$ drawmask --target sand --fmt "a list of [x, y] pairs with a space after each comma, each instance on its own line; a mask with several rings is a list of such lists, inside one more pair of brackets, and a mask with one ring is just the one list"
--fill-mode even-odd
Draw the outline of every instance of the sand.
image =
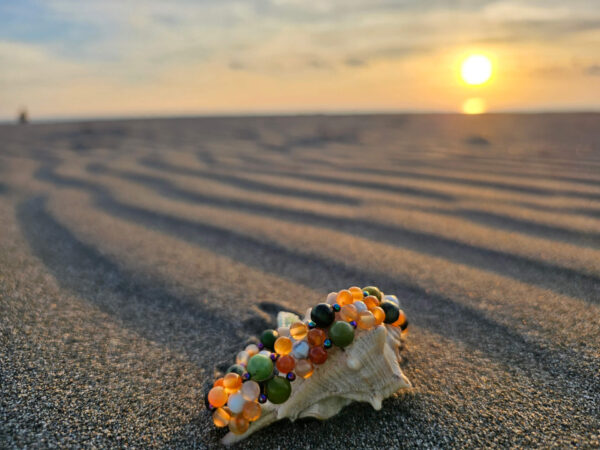
[[412, 325], [402, 367], [416, 388], [386, 400], [381, 411], [356, 403], [330, 421], [280, 422], [254, 435], [238, 448], [319, 448], [568, 446], [599, 447], [600, 438], [600, 115], [586, 114], [460, 116], [440, 115], [173, 119], [0, 126], [0, 447], [218, 447], [222, 432], [213, 428], [202, 394], [218, 368], [228, 365], [243, 345], [274, 322], [278, 310], [302, 311], [344, 286], [374, 284], [399, 297]]

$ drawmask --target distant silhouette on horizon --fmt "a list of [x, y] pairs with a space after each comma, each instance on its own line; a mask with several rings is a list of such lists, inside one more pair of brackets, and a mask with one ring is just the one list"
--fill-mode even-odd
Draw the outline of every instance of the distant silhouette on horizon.
[[29, 123], [29, 119], [27, 110], [24, 108], [22, 109], [21, 109], [18, 115], [18, 119], [17, 119], [19, 124], [25, 124]]

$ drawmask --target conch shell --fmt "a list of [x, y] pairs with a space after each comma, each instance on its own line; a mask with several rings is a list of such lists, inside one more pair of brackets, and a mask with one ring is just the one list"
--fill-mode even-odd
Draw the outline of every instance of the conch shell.
[[[331, 352], [326, 363], [316, 369], [311, 377], [306, 379], [299, 377], [292, 384], [292, 393], [288, 400], [281, 404], [267, 403], [263, 405], [261, 417], [251, 425], [244, 434], [227, 433], [222, 440], [222, 444], [229, 445], [247, 438], [251, 434], [276, 421], [287, 418], [293, 421], [298, 418], [311, 417], [323, 420], [330, 418], [337, 414], [346, 406], [354, 401], [370, 403], [375, 410], [381, 409], [383, 400], [403, 388], [412, 388], [411, 383], [402, 372], [399, 365], [401, 358], [399, 351], [402, 340], [402, 333], [400, 328], [389, 325], [382, 324], [369, 330], [361, 330], [351, 345], [342, 350], [337, 348]], [[277, 318], [279, 328], [301, 320], [297, 315], [286, 312], [280, 312]], [[310, 319], [310, 310], [308, 311], [306, 321]]]

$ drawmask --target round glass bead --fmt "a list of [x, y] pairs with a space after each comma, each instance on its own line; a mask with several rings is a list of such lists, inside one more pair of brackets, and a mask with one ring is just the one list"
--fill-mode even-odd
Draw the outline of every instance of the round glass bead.
[[360, 287], [354, 286], [347, 289], [351, 292], [352, 296], [355, 301], [360, 300], [364, 297], [363, 292], [363, 291]]
[[308, 327], [311, 329], [316, 327], [317, 326], [315, 322], [311, 321], [308, 322]]
[[369, 295], [374, 295], [379, 300], [383, 299], [382, 298], [382, 294], [380, 290], [377, 287], [373, 286], [368, 286], [366, 287], [365, 287], [361, 290], [368, 292]]
[[380, 325], [384, 321], [385, 317], [385, 313], [383, 309], [381, 307], [377, 306], [373, 308], [372, 307], [371, 312], [374, 316], [376, 325]]
[[340, 318], [346, 321], [356, 320], [358, 317], [358, 312], [355, 305], [354, 304], [350, 304], [348, 305], [344, 305], [341, 309], [340, 314]]
[[338, 293], [336, 300], [336, 304], [337, 303], [342, 306], [347, 304], [351, 304], [354, 300], [352, 293], [348, 290], [343, 290]]
[[294, 322], [290, 327], [290, 334], [293, 339], [297, 340], [301, 340], [307, 335], [308, 331], [308, 326], [303, 322]]
[[270, 358], [262, 354], [258, 354], [250, 358], [247, 368], [250, 374], [252, 379], [259, 382], [267, 379], [271, 376], [273, 369], [273, 363]]
[[391, 324], [397, 321], [399, 317], [399, 309], [393, 302], [385, 301], [380, 304], [380, 306], [384, 311], [386, 316], [383, 323]]
[[354, 338], [354, 328], [348, 323], [344, 321], [337, 321], [329, 328], [329, 337], [332, 343], [339, 347], [343, 348], [351, 344]]
[[273, 347], [276, 340], [279, 337], [277, 331], [270, 329], [269, 330], [265, 330], [262, 334], [260, 340], [266, 349], [273, 350]]
[[236, 364], [243, 365], [241, 366], [246, 366], [250, 356], [247, 351], [241, 351], [237, 354], [236, 359]]
[[229, 422], [229, 429], [232, 433], [237, 434], [242, 434], [248, 430], [249, 424], [248, 420], [241, 415], [232, 415]]
[[255, 344], [250, 344], [246, 346], [245, 351], [248, 353], [249, 357], [253, 356], [259, 352], [259, 347]]
[[227, 411], [222, 408], [217, 408], [213, 414], [213, 421], [214, 425], [221, 428], [227, 426], [230, 420], [230, 415]]
[[246, 371], [244, 367], [245, 366], [243, 366], [239, 364], [234, 364], [227, 369], [226, 373], [235, 373], [239, 375], [241, 375]]
[[402, 326], [406, 320], [406, 318], [405, 313], [401, 310], [399, 310], [399, 315], [398, 320], [391, 324], [394, 326]]
[[379, 301], [375, 296], [369, 295], [363, 299], [363, 301], [369, 310], [377, 306], [379, 306]]
[[260, 403], [265, 403], [267, 400], [267, 396], [265, 394], [261, 393], [259, 396], [258, 401]]
[[313, 365], [311, 361], [307, 359], [303, 359], [296, 361], [295, 373], [299, 376], [300, 376], [306, 379], [310, 377], [313, 373], [314, 369]]
[[260, 385], [256, 382], [252, 380], [246, 382], [242, 384], [241, 393], [246, 401], [256, 401], [260, 393]]
[[320, 303], [311, 309], [311, 320], [316, 323], [317, 327], [324, 328], [328, 327], [335, 319], [335, 313], [333, 310], [332, 306], [326, 303]]
[[322, 364], [326, 361], [327, 357], [327, 352], [324, 348], [319, 346], [320, 347], [312, 347], [309, 352], [309, 358], [313, 364], [318, 364], [316, 365]]
[[271, 403], [278, 404], [284, 403], [289, 397], [291, 393], [291, 386], [290, 381], [283, 377], [276, 376], [267, 382], [265, 391], [268, 399]]
[[326, 302], [327, 303], [333, 305], [336, 301], [338, 293], [336, 292], [330, 292], [327, 297]]
[[337, 303], [333, 305], [333, 309], [335, 312], [339, 312], [341, 310], [341, 306]]
[[327, 336], [324, 330], [318, 328], [314, 328], [308, 332], [307, 339], [309, 344], [313, 347], [322, 345]]
[[218, 408], [223, 406], [227, 403], [228, 396], [223, 387], [219, 386], [211, 389], [208, 394], [208, 400], [210, 404], [214, 407]]
[[299, 359], [304, 359], [308, 357], [308, 353], [310, 348], [309, 344], [305, 341], [304, 340], [294, 343], [294, 344], [292, 348], [292, 353], [291, 351], [292, 356], [298, 360]]
[[261, 407], [257, 402], [253, 401], [245, 402], [242, 413], [242, 416], [250, 422], [256, 421], [261, 415]]
[[223, 387], [223, 382], [224, 378], [222, 377], [220, 378], [219, 378], [214, 382], [213, 387], [215, 387], [219, 386]]
[[376, 321], [374, 315], [369, 311], [363, 311], [359, 313], [359, 317], [357, 323], [358, 323], [358, 327], [362, 329], [369, 329], [375, 326]]
[[396, 295], [386, 295], [385, 294], [384, 299], [393, 303], [400, 308], [400, 303]]
[[242, 380], [241, 376], [236, 373], [231, 372], [225, 375], [223, 383], [223, 386], [227, 394], [231, 394], [236, 392], [240, 389], [242, 384]]
[[293, 357], [289, 355], [284, 355], [279, 358], [276, 364], [276, 366], [280, 373], [285, 373], [283, 374], [290, 372], [294, 369], [295, 365], [295, 361]]
[[287, 373], [286, 378], [290, 381], [294, 381], [296, 379], [296, 375], [292, 372], [288, 372], [290, 373]]
[[244, 405], [246, 401], [241, 393], [237, 393], [229, 396], [227, 404], [230, 410], [233, 414], [238, 414], [242, 412], [243, 408]]
[[290, 331], [289, 327], [279, 327], [277, 330], [278, 333], [280, 337], [290, 337]]
[[367, 311], [368, 309], [364, 301], [357, 301], [353, 303], [358, 313], [362, 312], [363, 311]]
[[290, 353], [292, 349], [292, 344], [293, 346], [291, 339], [287, 337], [280, 337], [275, 341], [274, 348], [275, 352], [279, 354], [280, 355], [286, 355]]

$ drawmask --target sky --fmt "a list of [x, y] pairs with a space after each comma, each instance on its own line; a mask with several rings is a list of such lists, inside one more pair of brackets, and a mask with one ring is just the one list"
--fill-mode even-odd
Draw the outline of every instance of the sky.
[[[600, 110], [600, 0], [461, 0], [245, 0], [0, 0], [0, 120], [15, 119], [18, 110], [25, 106], [33, 118], [121, 117], [208, 114], [247, 114], [382, 111], [461, 111], [466, 101], [476, 99], [484, 103], [487, 111], [518, 111]], [[460, 79], [460, 62], [473, 53], [486, 55], [493, 63], [493, 77], [482, 86], [469, 86]]]

